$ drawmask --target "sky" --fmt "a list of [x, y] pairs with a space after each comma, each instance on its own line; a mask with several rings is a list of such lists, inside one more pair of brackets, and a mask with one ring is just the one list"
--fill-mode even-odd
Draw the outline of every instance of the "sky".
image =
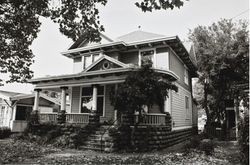
[[[189, 31], [189, 29], [193, 29], [199, 25], [207, 26], [223, 18], [236, 20], [243, 19], [249, 20], [249, 0], [194, 0], [184, 1], [184, 6], [179, 9], [177, 8], [173, 10], [161, 11], [155, 11], [151, 13], [144, 13], [138, 8], [134, 4], [137, 0], [109, 0], [105, 7], [100, 6], [100, 21], [104, 26], [105, 30], [104, 34], [113, 39], [130, 32], [138, 30], [139, 25], [143, 31], [166, 35], [167, 36], [173, 36], [178, 35], [180, 39], [186, 42]], [[60, 53], [66, 50], [72, 44], [72, 40], [63, 35], [59, 31], [59, 26], [48, 19], [40, 18], [42, 24], [37, 38], [32, 43], [31, 48], [35, 56], [35, 61], [31, 68], [34, 72], [34, 77], [43, 77], [49, 75], [54, 75], [69, 74], [73, 72], [73, 61], [70, 59], [61, 55]], [[30, 93], [34, 87], [30, 84], [23, 84], [14, 83], [10, 84], [6, 84], [0, 88], [0, 90], [6, 90], [24, 93]]]

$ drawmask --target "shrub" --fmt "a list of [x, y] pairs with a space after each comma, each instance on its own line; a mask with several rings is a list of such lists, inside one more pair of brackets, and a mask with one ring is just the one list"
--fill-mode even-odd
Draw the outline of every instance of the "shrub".
[[202, 139], [200, 146], [199, 145], [200, 150], [204, 151], [206, 155], [211, 155], [213, 153], [215, 146], [215, 144], [212, 140], [208, 139], [204, 139], [203, 141]]
[[200, 145], [201, 141], [201, 140], [200, 136], [196, 135], [198, 136], [194, 136], [191, 138], [190, 139], [187, 143], [186, 142], [184, 146], [184, 150], [187, 154], [190, 150], [190, 149], [195, 148], [193, 149], [198, 149]]
[[57, 122], [60, 124], [66, 123], [66, 111], [64, 110], [62, 110], [58, 112], [57, 118]]
[[28, 120], [28, 125], [35, 125], [39, 124], [39, 113], [36, 109], [35, 111], [32, 111], [30, 115], [27, 120]]
[[10, 137], [11, 133], [11, 132], [10, 128], [6, 127], [0, 127], [0, 139], [2, 139]]

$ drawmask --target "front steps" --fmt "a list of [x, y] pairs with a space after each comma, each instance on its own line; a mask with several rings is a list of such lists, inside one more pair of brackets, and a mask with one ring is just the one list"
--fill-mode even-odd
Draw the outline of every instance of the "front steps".
[[96, 127], [94, 131], [90, 134], [79, 148], [79, 149], [86, 150], [102, 151], [106, 152], [110, 152], [114, 151], [114, 140], [109, 134], [109, 132], [110, 126], [98, 126], [100, 127]]

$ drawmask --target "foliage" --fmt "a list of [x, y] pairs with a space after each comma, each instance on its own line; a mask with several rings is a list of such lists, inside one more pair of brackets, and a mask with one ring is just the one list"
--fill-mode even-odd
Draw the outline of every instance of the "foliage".
[[60, 124], [66, 123], [66, 111], [64, 110], [62, 110], [58, 112], [57, 118], [57, 122]]
[[152, 63], [146, 62], [142, 67], [131, 72], [126, 78], [125, 82], [119, 85], [117, 90], [112, 90], [110, 96], [111, 102], [118, 111], [118, 112], [123, 113], [133, 114], [134, 112], [138, 112], [141, 114], [145, 105], [150, 109], [154, 104], [158, 104], [163, 113], [163, 104], [166, 97], [168, 97], [168, 93], [169, 89], [177, 91], [177, 87], [161, 74], [154, 71], [151, 67]]
[[10, 128], [6, 127], [0, 127], [0, 139], [8, 138], [11, 134], [11, 132]]
[[39, 120], [39, 112], [36, 110], [34, 110], [34, 112], [33, 110], [27, 118], [28, 123], [28, 127], [32, 125], [36, 125], [40, 123]]
[[37, 158], [42, 156], [46, 154], [52, 153], [59, 150], [49, 147], [43, 147], [38, 145], [34, 143], [31, 143], [27, 141], [21, 141], [19, 140], [17, 141], [10, 140], [4, 143], [0, 143], [0, 164], [7, 164], [15, 162], [16, 163], [25, 161], [26, 159]]
[[139, 164], [143, 165], [154, 164], [160, 165], [173, 164], [239, 164], [239, 159], [232, 161], [235, 157], [235, 152], [223, 148], [223, 150], [216, 149], [214, 154], [209, 156], [209, 157], [202, 152], [198, 150], [192, 150], [187, 154], [184, 155], [183, 153], [176, 150], [173, 152], [163, 151], [159, 152], [137, 153], [103, 153], [91, 151], [83, 150], [79, 151], [71, 150], [66, 150], [51, 154], [47, 156], [42, 156], [38, 158], [34, 158], [28, 161], [24, 161], [26, 165], [30, 162], [39, 164], [43, 165], [44, 164], [58, 164], [62, 165], [79, 164]]
[[198, 136], [194, 136], [189, 140], [191, 141], [187, 141], [189, 142], [185, 144], [185, 150], [189, 152], [190, 149], [192, 148], [196, 148], [196, 150], [199, 146], [201, 142], [201, 138], [197, 135]]
[[43, 123], [35, 125], [30, 125], [25, 131], [23, 135], [18, 137], [17, 138], [29, 140], [29, 141], [37, 143], [41, 145], [50, 145], [58, 147], [67, 148], [76, 148], [82, 145], [82, 144], [87, 136], [93, 129], [88, 127], [84, 127], [75, 125], [67, 124], [60, 124], [48, 122], [49, 123]]
[[[41, 23], [39, 19], [41, 17], [45, 17], [50, 19], [59, 24], [59, 29], [61, 33], [75, 41], [80, 38], [84, 41], [100, 41], [100, 32], [104, 31], [104, 27], [100, 22], [99, 11], [98, 6], [107, 4], [107, 0], [73, 0], [75, 1], [67, 0], [49, 0], [37, 1], [15, 0], [2, 0], [0, 3], [0, 41], [1, 45], [0, 52], [0, 73], [8, 73], [9, 79], [5, 82], [25, 82], [33, 76], [33, 71], [30, 70], [30, 65], [34, 62], [33, 59], [34, 56], [30, 47], [33, 41], [37, 36]], [[135, 4], [144, 11], [149, 11], [163, 9], [165, 10], [169, 8], [179, 7], [183, 5], [182, 0], [150, 0], [152, 1], [144, 0], [139, 1]], [[0, 82], [4, 80], [0, 80]]]
[[140, 8], [143, 12], [152, 12], [154, 10], [159, 10], [163, 9], [165, 10], [171, 8], [169, 9], [173, 9], [177, 7], [180, 8], [184, 4], [183, 0], [144, 0], [141, 2], [136, 2], [135, 5]]
[[203, 139], [200, 144], [199, 149], [200, 147], [200, 150], [204, 151], [206, 155], [210, 155], [214, 152], [215, 144], [212, 140], [208, 139]]
[[241, 159], [244, 160], [244, 164], [249, 164], [249, 114], [247, 114], [243, 117], [245, 118], [243, 120], [242, 118], [239, 124], [239, 141], [240, 147], [242, 154], [243, 158]]
[[[232, 90], [234, 85], [238, 83], [248, 83], [249, 79], [248, 77], [249, 69], [249, 51], [248, 22], [244, 21], [234, 22], [230, 20], [223, 19], [209, 26], [199, 26], [194, 29], [190, 31], [189, 38], [194, 44], [197, 57], [198, 69], [200, 73], [199, 81], [203, 86], [205, 94], [202, 96], [202, 107], [206, 110], [207, 120], [208, 124], [212, 121], [218, 121], [220, 122], [225, 120], [225, 102], [226, 98], [233, 99], [234, 95], [236, 92]], [[206, 86], [205, 80], [210, 81]], [[205, 97], [207, 97], [207, 101], [206, 101]]]

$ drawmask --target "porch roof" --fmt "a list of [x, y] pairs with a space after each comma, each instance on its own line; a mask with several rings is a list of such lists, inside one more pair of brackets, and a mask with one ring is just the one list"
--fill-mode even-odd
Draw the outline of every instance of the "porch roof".
[[[33, 93], [31, 94], [22, 94], [16, 95], [10, 98], [11, 101], [16, 101], [26, 99], [34, 98], [35, 96], [35, 94]], [[60, 99], [56, 98], [54, 98], [50, 97], [43, 93], [40, 93], [40, 97], [44, 98], [46, 100], [58, 105], [60, 105]]]
[[[128, 66], [130, 67], [124, 68], [119, 68], [104, 70], [93, 71], [85, 72], [81, 72], [77, 74], [73, 74], [63, 75], [58, 76], [44, 77], [32, 79], [28, 81], [30, 83], [39, 85], [40, 84], [45, 87], [47, 83], [58, 85], [58, 87], [65, 85], [77, 84], [81, 83], [82, 85], [85, 83], [91, 83], [93, 80], [96, 84], [99, 81], [105, 81], [106, 79], [104, 78], [109, 77], [112, 79], [108, 79], [113, 82], [112, 76], [115, 76], [117, 80], [125, 80], [125, 75], [130, 72], [136, 71], [136, 70], [140, 68], [136, 67]], [[166, 78], [167, 78], [172, 81], [179, 79], [179, 77], [174, 73], [170, 71], [167, 71], [159, 69], [155, 69], [156, 72], [160, 73]]]

